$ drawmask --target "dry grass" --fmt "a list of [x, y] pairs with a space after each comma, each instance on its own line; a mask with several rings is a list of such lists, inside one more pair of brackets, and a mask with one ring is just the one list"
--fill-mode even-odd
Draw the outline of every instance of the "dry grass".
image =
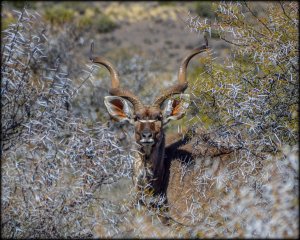
[[168, 19], [175, 20], [178, 18], [177, 14], [179, 11], [183, 11], [187, 10], [183, 7], [177, 6], [158, 6], [150, 7], [146, 4], [133, 3], [131, 4], [125, 4], [116, 2], [111, 4], [104, 9], [104, 13], [108, 15], [113, 17], [114, 20], [119, 21], [124, 21], [132, 23], [143, 20], [148, 20], [154, 18], [164, 20]]

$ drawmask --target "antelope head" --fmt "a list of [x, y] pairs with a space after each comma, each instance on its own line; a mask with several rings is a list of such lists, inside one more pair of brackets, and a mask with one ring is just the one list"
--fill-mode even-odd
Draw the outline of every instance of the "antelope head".
[[[188, 86], [188, 83], [186, 77], [186, 72], [189, 61], [196, 55], [205, 51], [208, 49], [207, 39], [206, 44], [199, 48], [192, 50], [183, 60], [179, 68], [178, 77], [178, 83], [163, 92], [160, 96], [156, 98], [152, 105], [144, 105], [138, 97], [130, 91], [120, 87], [120, 83], [119, 76], [116, 69], [111, 62], [102, 57], [95, 57], [92, 55], [93, 51], [93, 42], [91, 45], [90, 58], [92, 62], [105, 66], [110, 73], [111, 79], [111, 87], [109, 91], [110, 96], [106, 96], [104, 102], [110, 116], [116, 121], [121, 122], [125, 122], [127, 121], [134, 125], [135, 129], [135, 137], [136, 141], [141, 147], [141, 152], [146, 155], [150, 155], [154, 147], [161, 144], [164, 139], [163, 127], [171, 120], [177, 120], [183, 117], [189, 105], [189, 94], [183, 94]], [[178, 95], [178, 98], [173, 98], [174, 95]]]

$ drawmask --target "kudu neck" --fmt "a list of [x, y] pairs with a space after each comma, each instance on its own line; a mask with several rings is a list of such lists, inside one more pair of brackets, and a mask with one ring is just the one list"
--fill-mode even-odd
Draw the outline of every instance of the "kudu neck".
[[151, 186], [154, 190], [154, 194], [164, 194], [166, 190], [167, 183], [168, 177], [168, 170], [169, 172], [168, 165], [164, 159], [165, 151], [165, 135], [166, 134], [162, 133], [159, 142], [152, 147], [151, 152], [150, 154], [142, 154], [142, 159], [144, 166], [148, 170], [147, 173], [150, 169], [151, 174], [150, 181]]

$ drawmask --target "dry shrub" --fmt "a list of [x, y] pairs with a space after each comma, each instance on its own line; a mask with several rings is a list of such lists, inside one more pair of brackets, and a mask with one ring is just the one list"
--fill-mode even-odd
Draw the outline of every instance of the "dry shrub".
[[197, 158], [192, 166], [175, 160], [171, 167], [171, 174], [168, 195], [170, 204], [171, 214], [177, 221], [189, 226], [191, 237], [272, 237], [296, 237], [299, 232], [298, 225], [298, 177], [298, 147], [291, 148], [285, 146], [281, 155], [269, 155], [262, 159], [258, 168], [258, 159], [256, 165], [247, 161], [242, 152], [235, 152], [229, 156]]
[[[188, 197], [184, 196], [178, 204], [181, 219], [184, 215], [191, 223], [195, 223], [192, 236], [211, 237], [297, 237], [299, 233], [298, 194], [299, 181], [298, 160], [298, 106], [299, 102], [298, 47], [298, 4], [294, 2], [281, 2], [261, 4], [258, 10], [254, 2], [223, 2], [214, 4], [217, 16], [215, 23], [195, 16], [188, 16], [187, 23], [192, 30], [203, 32], [217, 31], [221, 39], [232, 44], [232, 51], [222, 65], [212, 60], [214, 52], [202, 61], [201, 75], [191, 82], [190, 88], [193, 96], [193, 116], [186, 121], [200, 127], [206, 126], [206, 133], [213, 136], [208, 148], [225, 146], [236, 149], [228, 159], [198, 157], [192, 168], [184, 168], [178, 162], [172, 178], [183, 179], [181, 184], [180, 180], [170, 183], [177, 193], [190, 190]], [[193, 144], [193, 152], [204, 143], [202, 136], [195, 136]], [[186, 175], [186, 181], [179, 173], [183, 171]], [[173, 198], [178, 199], [180, 194]]]
[[[205, 125], [204, 134], [196, 134], [189, 146], [196, 158], [188, 163], [183, 159], [173, 159], [168, 194], [171, 217], [177, 222], [163, 229], [168, 236], [201, 237], [235, 237], [296, 238], [299, 234], [299, 197], [298, 121], [299, 86], [298, 63], [298, 6], [296, 2], [261, 4], [258, 9], [253, 3], [224, 3], [215, 4], [218, 20], [211, 25], [207, 20], [202, 21], [201, 18], [190, 16], [187, 23], [196, 31], [216, 31], [221, 39], [232, 44], [232, 51], [222, 66], [211, 59], [213, 54], [203, 59], [202, 75], [189, 83], [193, 104], [192, 115], [184, 122], [202, 130]], [[162, 236], [159, 229], [152, 228], [151, 233], [146, 230], [150, 223], [145, 220], [140, 228], [135, 228], [135, 236], [144, 237]], [[225, 147], [235, 150], [230, 154], [222, 156], [208, 156], [200, 153]], [[137, 229], [144, 229], [141, 236]], [[170, 228], [173, 232], [169, 233]]]
[[[1, 102], [2, 112], [2, 169], [1, 224], [2, 236], [6, 238], [109, 237], [296, 237], [299, 233], [298, 178], [299, 180], [297, 98], [299, 85], [297, 56], [298, 42], [296, 38], [298, 31], [297, 3], [293, 2], [283, 3], [272, 3], [261, 21], [244, 5], [237, 2], [217, 4], [218, 21], [214, 26], [218, 26], [220, 37], [236, 45], [232, 55], [222, 67], [209, 59], [204, 59], [204, 74], [190, 84], [190, 90], [193, 97], [193, 114], [186, 123], [201, 127], [208, 126], [204, 132], [210, 136], [211, 141], [206, 141], [202, 134], [195, 135], [191, 143], [195, 152], [200, 148], [218, 148], [225, 145], [236, 150], [225, 157], [207, 157], [199, 155], [190, 166], [175, 158], [172, 164], [169, 190], [171, 222], [170, 226], [163, 225], [158, 217], [159, 209], [133, 205], [137, 192], [129, 191], [132, 187], [130, 180], [134, 152], [120, 147], [114, 133], [98, 122], [92, 123], [87, 115], [83, 117], [70, 106], [80, 103], [89, 92], [86, 82], [93, 80], [94, 66], [86, 66], [84, 74], [76, 69], [76, 75], [68, 63], [70, 55], [62, 41], [47, 35], [37, 15], [25, 9], [17, 14], [17, 22], [4, 31], [1, 50], [2, 64]], [[191, 17], [188, 24], [197, 30], [210, 30], [211, 26], [197, 18]], [[59, 52], [66, 53], [56, 62], [55, 44], [48, 46], [49, 39], [54, 43], [58, 43]], [[133, 65], [133, 69], [120, 68], [130, 73], [139, 69], [140, 64]], [[83, 78], [79, 80], [72, 77], [79, 75]], [[227, 39], [225, 33], [232, 32]]]
[[[106, 128], [99, 123], [91, 125], [85, 117], [76, 118], [70, 108], [83, 82], [77, 85], [68, 78], [67, 72], [61, 69], [68, 69], [67, 64], [57, 61], [49, 64], [43, 59], [48, 57], [49, 51], [46, 44], [48, 39], [38, 15], [24, 8], [21, 12], [16, 11], [17, 22], [4, 31], [2, 53], [2, 83], [1, 87], [2, 99], [2, 133], [1, 137], [2, 161], [2, 197], [1, 201], [2, 223], [2, 236], [8, 238], [53, 237], [93, 237], [93, 223], [98, 221], [100, 199], [97, 193], [102, 186], [111, 184], [122, 178], [128, 178], [130, 174], [132, 159], [131, 155], [125, 152], [119, 147], [113, 134]], [[84, 81], [91, 80], [93, 73], [93, 66], [89, 66], [81, 76]]]

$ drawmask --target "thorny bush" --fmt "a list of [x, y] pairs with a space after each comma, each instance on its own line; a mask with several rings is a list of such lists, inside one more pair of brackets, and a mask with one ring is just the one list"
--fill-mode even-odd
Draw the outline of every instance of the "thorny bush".
[[234, 155], [219, 171], [220, 159], [207, 159], [200, 164], [195, 182], [200, 200], [190, 205], [189, 217], [202, 226], [194, 229], [196, 235], [202, 237], [224, 236], [237, 237], [296, 237], [299, 233], [299, 222], [298, 189], [299, 172], [298, 156], [298, 140], [299, 68], [298, 62], [299, 46], [298, 38], [299, 32], [298, 2], [290, 2], [257, 3], [251, 2], [222, 2], [213, 4], [217, 16], [214, 22], [197, 16], [188, 16], [186, 23], [192, 30], [206, 34], [216, 31], [222, 40], [231, 44], [231, 52], [221, 65], [212, 60], [214, 52], [202, 61], [201, 74], [191, 82], [190, 86], [194, 104], [193, 115], [187, 122], [199, 126], [205, 126], [208, 132], [214, 135], [214, 141], [210, 141], [212, 146], [225, 146], [236, 150]]
[[298, 6], [297, 2], [267, 4], [260, 7], [259, 16], [253, 2], [224, 3], [215, 4], [217, 18], [216, 22], [203, 21], [199, 18], [190, 16], [187, 23], [192, 30], [204, 32], [218, 31], [220, 38], [232, 44], [232, 51], [222, 65], [207, 59], [203, 63], [205, 72], [194, 82], [193, 92], [197, 99], [205, 99], [196, 104], [200, 109], [202, 120], [201, 124], [208, 122], [211, 128], [219, 128], [220, 135], [231, 136], [235, 141], [236, 146], [247, 150], [253, 154], [258, 154], [262, 152], [276, 153], [283, 144], [295, 145], [298, 141], [298, 97], [299, 93], [298, 64], [298, 35], [299, 31]]
[[[87, 237], [92, 236], [93, 222], [101, 211], [99, 204], [100, 200], [96, 192], [104, 185], [109, 185], [121, 178], [129, 178], [132, 160], [130, 153], [124, 151], [118, 146], [112, 133], [99, 123], [87, 124], [87, 118], [75, 118], [71, 110], [70, 106], [80, 90], [81, 85], [76, 84], [68, 78], [68, 65], [58, 59], [50, 64], [48, 58], [49, 50], [47, 45], [49, 38], [38, 14], [25, 9], [21, 11], [15, 11], [16, 21], [3, 31], [1, 55], [2, 59], [1, 74], [1, 106], [2, 110], [1, 157], [2, 184], [1, 209], [1, 228], [3, 237], [23, 238], [36, 237]], [[81, 70], [82, 83], [93, 79], [94, 65]]]
[[[204, 58], [200, 78], [188, 80], [194, 108], [184, 123], [204, 127], [208, 136], [212, 136], [209, 144], [216, 147], [225, 145], [235, 150], [230, 158], [224, 161], [219, 158], [197, 158], [193, 167], [180, 168], [180, 180], [192, 175], [194, 188], [186, 199], [186, 211], [179, 212], [191, 221], [189, 226], [177, 225], [164, 226], [155, 220], [155, 209], [144, 211], [139, 207], [130, 210], [130, 201], [117, 199], [118, 192], [112, 186], [120, 179], [129, 178], [132, 160], [135, 153], [123, 151], [115, 140], [112, 133], [98, 123], [92, 124], [85, 118], [75, 118], [69, 107], [74, 99], [88, 89], [81, 88], [67, 77], [68, 63], [47, 61], [46, 34], [35, 20], [38, 16], [25, 10], [19, 13], [18, 21], [4, 32], [2, 42], [2, 82], [1, 89], [2, 101], [2, 160], [2, 229], [4, 237], [92, 237], [95, 232], [98, 237], [285, 237], [297, 237], [299, 233], [298, 194], [299, 167], [298, 158], [298, 91], [299, 87], [298, 70], [298, 4], [294, 2], [267, 3], [258, 11], [248, 2], [222, 2], [213, 4], [216, 10], [216, 23], [194, 16], [188, 16], [187, 25], [196, 31], [205, 32], [217, 31], [222, 40], [232, 43], [232, 51], [223, 65], [216, 64], [211, 57]], [[82, 78], [82, 84], [93, 78], [93, 66], [89, 66]], [[196, 148], [204, 142], [201, 136], [196, 136]], [[106, 196], [105, 188], [112, 192]], [[121, 72], [131, 72], [125, 67]]]

